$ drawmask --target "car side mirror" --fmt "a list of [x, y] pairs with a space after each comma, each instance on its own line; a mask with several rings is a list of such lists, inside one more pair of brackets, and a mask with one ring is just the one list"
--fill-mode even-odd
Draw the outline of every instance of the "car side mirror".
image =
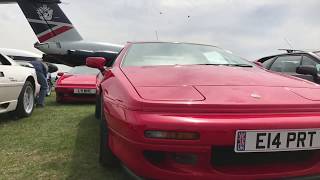
[[307, 75], [317, 76], [318, 72], [317, 68], [313, 66], [307, 65], [303, 66], [301, 66], [297, 67], [296, 72], [296, 73], [300, 74]]
[[62, 72], [57, 73], [58, 76], [63, 76], [65, 74]]
[[105, 58], [101, 57], [90, 57], [86, 58], [86, 66], [93, 68], [99, 69], [102, 73], [103, 71], [104, 73], [105, 69], [104, 67], [107, 62], [107, 60]]

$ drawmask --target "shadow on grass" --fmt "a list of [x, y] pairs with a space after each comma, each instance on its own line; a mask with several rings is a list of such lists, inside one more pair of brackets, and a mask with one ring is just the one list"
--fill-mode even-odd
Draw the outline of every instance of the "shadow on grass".
[[0, 125], [6, 123], [13, 121], [22, 120], [18, 118], [10, 113], [6, 113], [4, 114], [0, 114]]
[[102, 167], [99, 163], [98, 156], [99, 158], [99, 122], [95, 119], [93, 115], [87, 117], [80, 121], [78, 125], [78, 130], [74, 150], [72, 156], [70, 171], [68, 179], [99, 179], [116, 180], [120, 180], [127, 179], [124, 174], [120, 168], [114, 169], [110, 169]]
[[[45, 104], [47, 105], [42, 109], [40, 110], [47, 110], [49, 106], [50, 107], [60, 107], [58, 106], [73, 107], [78, 106], [80, 107], [82, 106], [95, 105], [91, 103], [81, 103], [83, 102], [75, 103], [65, 103], [61, 104], [54, 101], [49, 101]], [[10, 122], [11, 121], [22, 120], [27, 118], [19, 118], [13, 113], [15, 112], [6, 112], [8, 113], [0, 114], [0, 125], [4, 123]], [[33, 112], [33, 114], [29, 117], [31, 118], [33, 117], [35, 112]], [[38, 108], [35, 107], [34, 111], [36, 111]]]
[[[79, 102], [61, 103], [57, 103], [55, 100], [55, 95], [50, 95], [52, 96], [46, 97], [46, 104], [44, 108], [40, 110], [47, 110], [49, 106], [49, 108], [60, 107], [75, 107], [80, 106], [78, 107], [84, 106], [93, 105], [96, 103], [94, 102]], [[6, 123], [12, 121], [21, 120], [26, 118], [17, 118], [14, 114], [14, 112], [7, 112], [9, 113], [0, 114], [0, 125], [4, 123]], [[33, 117], [35, 112], [33, 112], [33, 113], [30, 118], [32, 118]], [[37, 110], [36, 105], [34, 111], [38, 111]]]
[[50, 101], [45, 105], [50, 106], [76, 106], [91, 105], [95, 105], [95, 104], [94, 102], [90, 103], [92, 102], [67, 102], [69, 103], [65, 102], [61, 102], [59, 103], [55, 101]]

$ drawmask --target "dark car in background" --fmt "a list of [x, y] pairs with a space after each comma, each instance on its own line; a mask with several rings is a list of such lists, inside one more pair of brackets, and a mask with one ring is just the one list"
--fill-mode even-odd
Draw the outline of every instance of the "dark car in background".
[[310, 51], [296, 50], [284, 49], [288, 52], [281, 54], [264, 57], [256, 61], [260, 63], [261, 63], [263, 67], [269, 70], [286, 74], [311, 81], [316, 83], [320, 83], [319, 76], [318, 78], [318, 73], [320, 70], [320, 51]]

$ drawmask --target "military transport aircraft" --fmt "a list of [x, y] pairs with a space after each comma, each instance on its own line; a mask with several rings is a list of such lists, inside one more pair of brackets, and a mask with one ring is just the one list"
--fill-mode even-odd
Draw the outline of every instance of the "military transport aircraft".
[[11, 3], [17, 3], [23, 12], [39, 41], [33, 45], [45, 54], [43, 58], [47, 62], [64, 64], [72, 66], [83, 65], [85, 64], [85, 59], [90, 56], [101, 56], [109, 58], [114, 58], [122, 48], [122, 46], [108, 43], [95, 42], [85, 41], [67, 17], [59, 6], [61, 2], [60, 0], [0, 0], [0, 3], [4, 4]]

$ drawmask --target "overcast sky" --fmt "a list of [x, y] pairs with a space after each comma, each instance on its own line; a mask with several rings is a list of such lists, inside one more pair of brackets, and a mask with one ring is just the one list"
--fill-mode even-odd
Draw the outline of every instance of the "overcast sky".
[[[290, 48], [285, 39], [287, 39], [295, 49], [320, 49], [320, 0], [314, 0], [220, 0], [111, 0], [96, 0], [92, 1], [84, 0], [61, 0], [65, 3], [60, 5], [64, 11], [84, 38], [86, 40], [123, 44], [128, 41], [143, 41], [156, 40], [156, 30], [161, 41], [181, 41], [211, 44], [220, 46], [250, 60], [254, 60], [260, 57], [276, 53], [278, 48]], [[22, 49], [37, 52], [32, 46], [37, 40], [17, 4], [4, 5], [0, 3], [0, 47]]]

